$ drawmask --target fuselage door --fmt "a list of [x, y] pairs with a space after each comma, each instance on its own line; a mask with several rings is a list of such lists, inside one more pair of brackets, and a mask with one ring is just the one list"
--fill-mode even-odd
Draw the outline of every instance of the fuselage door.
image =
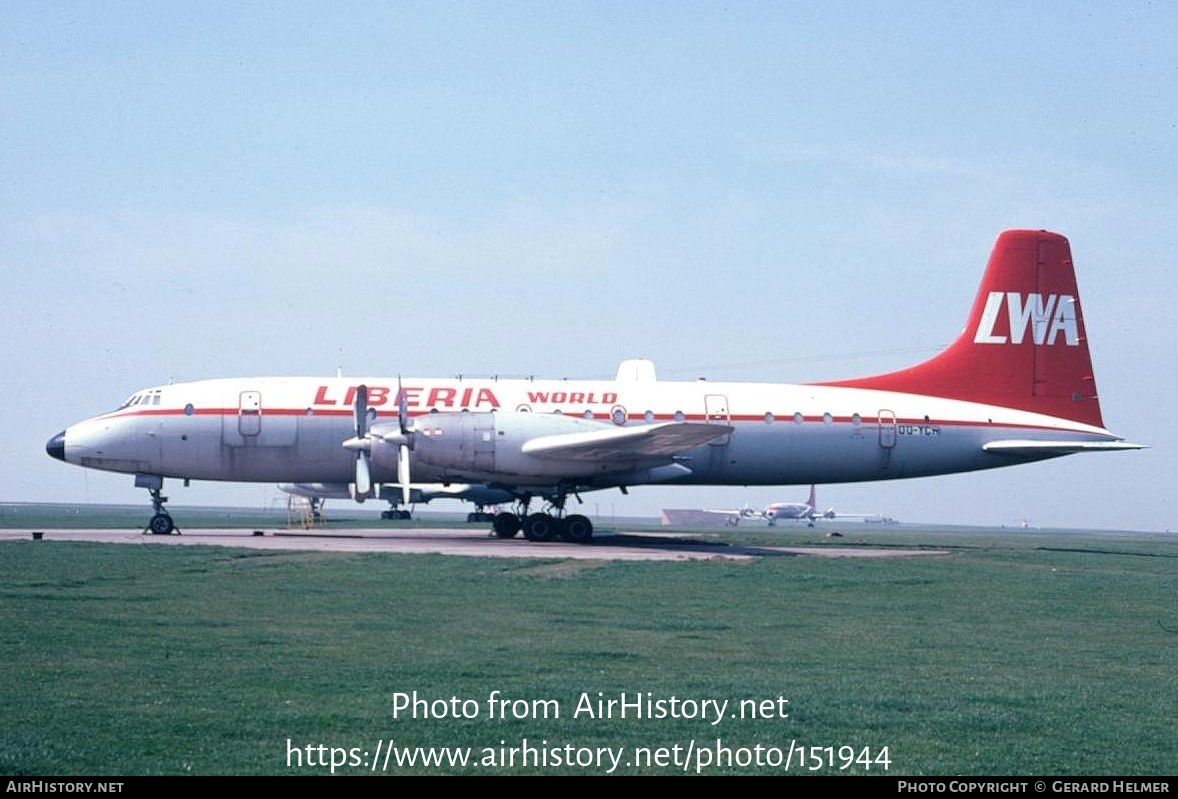
[[[731, 416], [726, 395], [708, 394], [704, 396], [705, 412], [705, 421], [709, 424], [715, 424], [730, 425]], [[720, 446], [727, 445], [730, 441], [731, 435], [725, 435], [708, 442], [713, 446]]]
[[495, 467], [495, 442], [496, 433], [494, 414], [476, 414], [474, 419], [472, 449], [474, 468], [482, 472], [492, 472]]
[[238, 431], [242, 437], [250, 437], [259, 435], [261, 431], [262, 408], [260, 391], [242, 391], [239, 396]]
[[880, 409], [878, 414], [879, 428], [879, 446], [884, 449], [890, 449], [895, 446], [897, 438], [897, 420], [895, 412], [884, 409]]

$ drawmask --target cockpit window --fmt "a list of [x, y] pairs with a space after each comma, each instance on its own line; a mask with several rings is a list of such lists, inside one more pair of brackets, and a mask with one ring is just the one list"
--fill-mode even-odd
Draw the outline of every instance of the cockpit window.
[[160, 405], [162, 401], [160, 390], [149, 392], [143, 392], [133, 395], [123, 402], [116, 410], [121, 410], [138, 405]]

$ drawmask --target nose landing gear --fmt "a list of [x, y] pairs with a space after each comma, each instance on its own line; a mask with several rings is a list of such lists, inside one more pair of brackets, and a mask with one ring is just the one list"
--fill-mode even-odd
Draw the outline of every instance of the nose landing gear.
[[136, 487], [146, 488], [150, 493], [154, 514], [143, 529], [143, 534], [162, 535], [181, 534], [181, 532], [166, 509], [165, 504], [169, 498], [162, 496], [163, 478], [155, 475], [136, 475], [135, 482]]

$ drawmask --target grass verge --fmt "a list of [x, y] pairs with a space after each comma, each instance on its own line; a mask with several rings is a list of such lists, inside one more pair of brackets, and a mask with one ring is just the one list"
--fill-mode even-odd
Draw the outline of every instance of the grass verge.
[[[0, 542], [0, 772], [7, 774], [303, 774], [337, 747], [350, 758], [337, 772], [365, 773], [377, 747], [469, 747], [473, 764], [388, 767], [398, 773], [602, 773], [609, 765], [564, 765], [582, 750], [623, 749], [617, 773], [663, 773], [694, 750], [687, 772], [695, 772], [704, 746], [721, 755], [706, 773], [781, 773], [781, 766], [754, 765], [755, 748], [834, 747], [820, 773], [882, 773], [879, 764], [854, 763], [840, 771], [839, 747], [888, 749], [889, 774], [1170, 774], [1178, 758], [1175, 589], [1178, 543], [1167, 537], [926, 533], [919, 543], [951, 551], [947, 556], [883, 559], [776, 558], [675, 563], [514, 560], [402, 555], [265, 552], [200, 547], [128, 546], [42, 541]], [[663, 700], [664, 718], [574, 715], [580, 701], [617, 698]], [[727, 702], [724, 719], [686, 717], [685, 700]], [[423, 715], [397, 709], [398, 693], [445, 702]], [[549, 765], [502, 763], [526, 739]], [[874, 546], [912, 545], [909, 532], [871, 534]], [[451, 698], [473, 701], [474, 718], [453, 718]], [[740, 700], [756, 700], [766, 718], [739, 718]], [[488, 700], [493, 692], [516, 703], [492, 717]], [[634, 754], [649, 749], [651, 765]]]

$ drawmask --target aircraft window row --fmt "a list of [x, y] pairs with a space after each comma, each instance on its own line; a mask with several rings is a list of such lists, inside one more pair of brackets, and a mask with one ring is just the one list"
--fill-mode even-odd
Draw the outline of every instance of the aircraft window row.
[[[857, 412], [852, 414], [850, 421], [855, 428], [861, 427], [863, 422], [863, 418], [861, 414]], [[805, 415], [801, 412], [795, 412], [792, 417], [793, 424], [801, 426], [805, 423]], [[833, 413], [825, 412], [822, 415], [822, 421], [824, 425], [832, 425], [834, 421]], [[764, 419], [766, 424], [770, 424], [774, 422], [775, 418], [771, 412], [765, 412]]]
[[[122, 405], [120, 409], [137, 404], [160, 404], [160, 395], [136, 395]], [[622, 407], [616, 407], [611, 411], [610, 418], [613, 423], [620, 426], [629, 422], [629, 415]], [[804, 425], [806, 416], [799, 411], [789, 417], [795, 425]], [[860, 413], [853, 413], [849, 420], [855, 428], [862, 427], [863, 418]], [[764, 424], [773, 424], [778, 420], [774, 413], [766, 411], [763, 416]], [[656, 417], [652, 410], [646, 410], [643, 414], [643, 420], [647, 423], [653, 423]], [[834, 421], [832, 413], [824, 412], [821, 417], [824, 425], [832, 425]], [[687, 414], [677, 409], [672, 416], [676, 422], [684, 422]], [[594, 419], [594, 414], [591, 409], [585, 409], [580, 416], [585, 419]], [[189, 404], [184, 407], [184, 414], [190, 416], [195, 412], [193, 406]], [[520, 406], [516, 412], [531, 412], [531, 407]], [[314, 409], [308, 406], [305, 411], [306, 416], [314, 416]], [[375, 409], [369, 408], [370, 422], [376, 417]], [[428, 414], [436, 414], [441, 413], [437, 407], [429, 409]], [[563, 415], [563, 410], [558, 408], [552, 411], [552, 415]], [[461, 412], [469, 412], [468, 408], [463, 408]]]
[[[629, 420], [629, 415], [621, 407], [616, 407], [611, 411], [610, 418], [613, 423], [620, 426], [626, 424]], [[794, 413], [790, 418], [795, 425], [804, 425], [806, 416], [800, 411]], [[857, 428], [862, 426], [863, 418], [860, 413], [853, 413], [850, 419], [853, 426]], [[772, 424], [776, 422], [777, 418], [774, 413], [768, 411], [763, 414], [764, 424]], [[834, 421], [833, 413], [824, 412], [821, 417], [824, 425], [832, 425]], [[643, 414], [643, 420], [647, 423], [655, 422], [655, 413], [651, 410], [646, 410]], [[674, 412], [673, 418], [677, 422], [683, 422], [686, 418], [685, 412], [678, 410]], [[593, 410], [586, 409], [582, 414], [582, 418], [589, 419], [594, 418]], [[552, 415], [562, 415], [563, 411], [559, 409], [553, 409]], [[529, 408], [521, 406], [519, 412], [530, 412]], [[431, 409], [429, 413], [438, 413], [437, 409]]]

